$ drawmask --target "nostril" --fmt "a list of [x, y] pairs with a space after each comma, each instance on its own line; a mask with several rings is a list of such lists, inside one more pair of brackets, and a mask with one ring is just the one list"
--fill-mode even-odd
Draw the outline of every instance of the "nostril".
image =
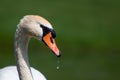
[[50, 40], [53, 45], [53, 40], [51, 36], [50, 39]]

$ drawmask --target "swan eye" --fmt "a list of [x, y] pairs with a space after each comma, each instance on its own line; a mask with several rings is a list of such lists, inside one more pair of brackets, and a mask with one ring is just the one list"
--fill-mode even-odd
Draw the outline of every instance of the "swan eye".
[[54, 30], [47, 27], [41, 24], [40, 23], [40, 27], [42, 27], [43, 31], [43, 36], [44, 36], [50, 32], [52, 33], [52, 37], [55, 38], [56, 36], [56, 34]]

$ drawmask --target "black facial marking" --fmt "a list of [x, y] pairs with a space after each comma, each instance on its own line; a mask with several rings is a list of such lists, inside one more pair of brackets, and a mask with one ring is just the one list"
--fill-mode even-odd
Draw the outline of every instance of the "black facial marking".
[[43, 36], [44, 36], [50, 32], [51, 32], [53, 38], [57, 37], [56, 36], [56, 34], [54, 30], [47, 27], [41, 24], [40, 25], [40, 26], [43, 30]]
[[54, 39], [56, 36], [56, 34], [54, 30], [51, 30], [52, 36]]

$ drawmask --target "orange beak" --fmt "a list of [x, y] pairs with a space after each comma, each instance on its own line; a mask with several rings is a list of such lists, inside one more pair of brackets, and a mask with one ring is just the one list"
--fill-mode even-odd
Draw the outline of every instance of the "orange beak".
[[57, 55], [56, 56], [60, 57], [60, 52], [57, 46], [56, 45], [54, 38], [52, 36], [51, 32], [50, 32], [44, 36], [42, 40], [43, 40], [43, 41], [51, 50], [53, 52]]

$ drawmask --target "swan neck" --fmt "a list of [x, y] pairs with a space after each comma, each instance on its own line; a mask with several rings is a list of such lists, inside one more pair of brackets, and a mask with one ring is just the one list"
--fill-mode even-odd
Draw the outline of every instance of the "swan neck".
[[22, 30], [22, 29], [18, 27], [17, 31], [16, 29], [15, 40], [14, 46], [15, 48], [15, 55], [17, 66], [17, 68], [20, 80], [33, 80], [33, 79], [30, 68], [28, 57], [27, 51], [28, 49], [28, 45], [30, 37], [29, 36], [25, 34], [24, 30]]

